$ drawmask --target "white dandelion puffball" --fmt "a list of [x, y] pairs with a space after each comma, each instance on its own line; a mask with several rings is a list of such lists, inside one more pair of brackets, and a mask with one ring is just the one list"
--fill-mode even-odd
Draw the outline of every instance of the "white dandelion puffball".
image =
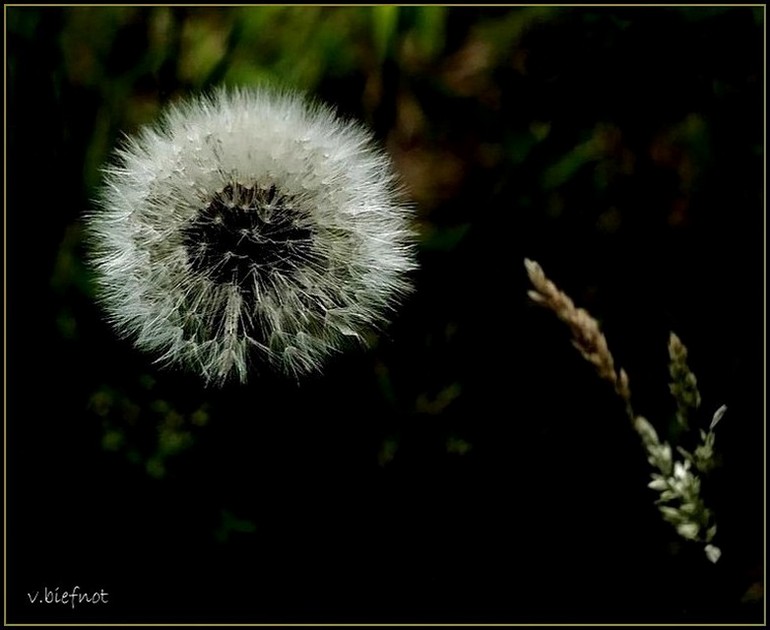
[[263, 363], [287, 374], [298, 375], [318, 370], [327, 358], [351, 340], [365, 343], [367, 333], [384, 325], [392, 308], [411, 289], [408, 272], [415, 268], [414, 239], [409, 224], [413, 209], [405, 202], [389, 159], [376, 145], [370, 133], [358, 123], [340, 120], [328, 106], [309, 102], [296, 93], [263, 89], [220, 91], [170, 107], [156, 124], [143, 128], [117, 150], [114, 164], [105, 169], [105, 182], [96, 208], [85, 217], [100, 299], [116, 329], [162, 363], [197, 370], [210, 383], [221, 384], [234, 377], [245, 383], [252, 364]]

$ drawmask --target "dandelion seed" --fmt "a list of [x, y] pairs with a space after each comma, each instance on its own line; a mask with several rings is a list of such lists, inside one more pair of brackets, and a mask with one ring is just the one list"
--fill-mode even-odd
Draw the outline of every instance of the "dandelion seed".
[[86, 216], [93, 263], [104, 308], [120, 334], [133, 339], [136, 346], [157, 356], [161, 363], [197, 370], [207, 382], [220, 384], [233, 377], [245, 383], [253, 363], [266, 363], [285, 373], [298, 375], [319, 370], [328, 357], [351, 342], [365, 343], [368, 333], [385, 325], [393, 308], [410, 289], [409, 272], [415, 268], [414, 239], [409, 224], [413, 209], [405, 203], [388, 157], [375, 145], [370, 133], [357, 123], [341, 121], [328, 106], [309, 103], [297, 94], [261, 89], [222, 91], [168, 108], [159, 123], [142, 129], [116, 152], [115, 164], [107, 169], [97, 209]]

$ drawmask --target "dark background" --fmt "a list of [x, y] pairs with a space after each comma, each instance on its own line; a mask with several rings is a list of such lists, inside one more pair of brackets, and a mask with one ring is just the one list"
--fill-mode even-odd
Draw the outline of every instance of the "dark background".
[[[764, 387], [763, 8], [460, 8], [424, 7], [288, 8], [6, 8], [7, 504], [7, 622], [761, 622], [764, 614]], [[420, 245], [417, 290], [373, 349], [343, 354], [320, 376], [297, 383], [262, 373], [248, 385], [206, 390], [196, 375], [164, 371], [113, 334], [94, 303], [92, 280], [83, 262], [81, 213], [92, 205], [101, 167], [121, 134], [153, 120], [165, 103], [220, 83], [246, 86], [264, 80], [303, 89], [370, 125], [387, 147], [416, 204]], [[686, 343], [704, 401], [697, 422], [705, 427], [719, 404], [729, 409], [716, 434], [723, 465], [703, 486], [716, 515], [723, 557], [715, 566], [658, 517], [643, 451], [615, 396], [571, 346], [566, 327], [527, 299], [523, 257], [537, 259], [554, 281], [601, 321], [616, 361], [629, 372], [635, 407], [665, 435], [676, 409], [668, 393], [666, 340], [671, 329]], [[75, 587], [109, 592], [108, 605], [30, 605], [26, 593]]]

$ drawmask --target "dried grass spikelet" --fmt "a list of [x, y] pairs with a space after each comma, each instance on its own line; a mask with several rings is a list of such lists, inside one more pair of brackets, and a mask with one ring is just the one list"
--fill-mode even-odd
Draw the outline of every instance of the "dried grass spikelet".
[[677, 335], [672, 332], [669, 339], [668, 349], [670, 359], [669, 370], [672, 381], [669, 387], [677, 405], [677, 412], [676, 416], [679, 423], [685, 429], [689, 427], [689, 417], [700, 407], [701, 397], [697, 387], [697, 378], [687, 365], [687, 349]]
[[572, 333], [572, 343], [586, 360], [593, 364], [599, 376], [612, 384], [616, 392], [626, 403], [630, 404], [630, 392], [628, 375], [622, 368], [616, 372], [614, 359], [609, 349], [605, 336], [601, 331], [598, 323], [586, 310], [576, 307], [570, 297], [558, 289], [555, 284], [546, 277], [542, 268], [537, 262], [525, 258], [525, 266], [534, 290], [529, 290], [528, 295], [535, 302], [550, 309], [563, 321], [568, 324]]
[[[678, 446], [677, 450], [683, 459], [675, 461], [670, 444], [660, 440], [655, 429], [647, 419], [635, 413], [632, 406], [628, 376], [623, 369], [616, 371], [614, 360], [598, 323], [586, 310], [576, 307], [571, 299], [548, 279], [538, 263], [525, 258], [525, 267], [534, 289], [528, 291], [529, 297], [535, 302], [551, 310], [571, 328], [573, 344], [596, 369], [600, 377], [612, 384], [618, 396], [624, 401], [626, 412], [646, 451], [648, 463], [656, 470], [648, 486], [660, 494], [656, 503], [663, 519], [672, 524], [681, 537], [704, 544], [704, 551], [710, 562], [717, 563], [722, 551], [712, 543], [717, 530], [712, 511], [707, 508], [701, 496], [701, 479], [691, 469], [706, 473], [714, 467], [714, 428], [725, 413], [726, 407], [722, 405], [714, 414], [707, 433], [703, 430], [699, 431], [700, 443], [692, 454]], [[701, 398], [697, 388], [697, 379], [686, 363], [687, 349], [676, 334], [671, 333], [669, 340], [670, 372], [672, 379], [670, 390], [677, 404], [677, 419], [686, 430], [690, 416], [699, 408]]]

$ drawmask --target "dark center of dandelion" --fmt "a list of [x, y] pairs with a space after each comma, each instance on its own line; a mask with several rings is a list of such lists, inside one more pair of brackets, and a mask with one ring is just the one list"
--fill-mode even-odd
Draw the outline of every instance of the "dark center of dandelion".
[[263, 187], [258, 186], [248, 187], [236, 183], [225, 187], [182, 231], [184, 245], [187, 250], [189, 263], [194, 271], [201, 273], [219, 283], [236, 283], [243, 291], [252, 292], [256, 283], [262, 286], [278, 275], [289, 276], [310, 259], [313, 253], [312, 240], [313, 233], [304, 216], [293, 204], [292, 198], [281, 194], [275, 186]]

